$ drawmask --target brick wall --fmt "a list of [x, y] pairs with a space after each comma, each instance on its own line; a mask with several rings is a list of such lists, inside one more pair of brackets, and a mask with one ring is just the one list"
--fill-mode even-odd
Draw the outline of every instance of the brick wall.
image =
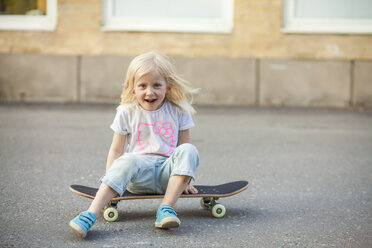
[[57, 27], [54, 32], [6, 31], [0, 31], [0, 53], [34, 53], [68, 55], [86, 54], [91, 55], [135, 55], [153, 49], [159, 49], [173, 56], [200, 57], [222, 57], [283, 58], [310, 59], [372, 60], [372, 35], [335, 35], [283, 34], [280, 30], [281, 24], [282, 0], [235, 0], [234, 26], [232, 34], [207, 34], [173, 33], [118, 32], [100, 32], [101, 12], [101, 0], [58, 0], [58, 20]]
[[26, 101], [93, 102], [118, 102], [127, 66], [133, 56], [153, 49], [162, 50], [176, 59], [177, 68], [196, 87], [202, 89], [202, 93], [196, 97], [196, 103], [206, 105], [281, 106], [314, 106], [337, 107], [360, 106], [372, 107], [372, 35], [283, 34], [281, 30], [282, 0], [235, 0], [234, 27], [231, 34], [164, 33], [134, 32], [104, 32], [100, 30], [101, 16], [101, 0], [58, 0], [58, 21], [56, 30], [52, 32], [14, 31], [0, 31], [0, 102]]

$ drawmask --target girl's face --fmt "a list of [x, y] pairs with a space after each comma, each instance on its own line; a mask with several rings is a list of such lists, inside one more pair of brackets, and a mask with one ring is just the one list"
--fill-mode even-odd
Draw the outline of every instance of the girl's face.
[[137, 101], [144, 110], [150, 111], [154, 111], [159, 109], [162, 105], [164, 101], [166, 93], [168, 92], [167, 84], [163, 76], [161, 76], [157, 70], [153, 70], [139, 78], [135, 77], [134, 88], [134, 93]]

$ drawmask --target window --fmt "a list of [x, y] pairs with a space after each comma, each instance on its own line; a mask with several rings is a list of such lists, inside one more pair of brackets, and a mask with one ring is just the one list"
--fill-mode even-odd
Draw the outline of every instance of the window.
[[372, 34], [372, 0], [283, 0], [283, 27], [281, 31], [291, 33], [346, 33]]
[[103, 17], [102, 30], [107, 31], [139, 31], [162, 32], [201, 32], [224, 33], [231, 33], [233, 22], [233, 0], [134, 0], [103, 0], [102, 5]]
[[55, 29], [57, 16], [57, 0], [0, 0], [0, 30], [33, 30], [52, 31]]

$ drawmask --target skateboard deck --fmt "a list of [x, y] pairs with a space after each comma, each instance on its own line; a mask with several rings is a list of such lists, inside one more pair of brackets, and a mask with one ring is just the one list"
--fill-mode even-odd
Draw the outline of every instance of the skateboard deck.
[[[179, 198], [201, 198], [201, 205], [203, 209], [211, 210], [213, 216], [219, 218], [223, 217], [226, 212], [226, 208], [222, 204], [218, 204], [216, 201], [220, 198], [228, 197], [239, 193], [243, 191], [249, 187], [249, 181], [235, 181], [227, 183], [213, 186], [207, 185], [192, 185], [198, 190], [198, 194], [182, 194]], [[119, 201], [125, 200], [144, 199], [157, 199], [165, 197], [161, 194], [133, 194], [126, 190], [123, 196], [117, 196], [113, 198], [109, 204], [105, 207], [104, 212], [104, 218], [108, 221], [115, 221], [118, 217], [117, 205]], [[87, 198], [94, 199], [98, 189], [96, 188], [79, 185], [71, 185], [70, 188], [71, 191], [79, 195]]]

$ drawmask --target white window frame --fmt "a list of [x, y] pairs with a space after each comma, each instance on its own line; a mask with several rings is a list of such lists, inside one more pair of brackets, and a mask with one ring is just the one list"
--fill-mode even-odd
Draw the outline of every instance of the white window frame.
[[319, 33], [342, 34], [372, 34], [372, 19], [341, 19], [313, 18], [299, 18], [295, 16], [295, 0], [283, 0], [283, 25], [281, 31], [284, 33]]
[[135, 31], [158, 32], [181, 32], [204, 33], [231, 33], [233, 28], [234, 0], [222, 0], [223, 5], [222, 10], [221, 17], [217, 19], [192, 18], [194, 19], [187, 18], [183, 19], [177, 18], [150, 18], [128, 17], [118, 17], [113, 15], [113, 0], [102, 0], [103, 17], [101, 31]]
[[46, 15], [41, 16], [25, 15], [0, 15], [0, 30], [19, 30], [42, 31], [54, 31], [56, 27], [57, 19], [57, 0], [47, 0], [46, 3], [47, 8]]

